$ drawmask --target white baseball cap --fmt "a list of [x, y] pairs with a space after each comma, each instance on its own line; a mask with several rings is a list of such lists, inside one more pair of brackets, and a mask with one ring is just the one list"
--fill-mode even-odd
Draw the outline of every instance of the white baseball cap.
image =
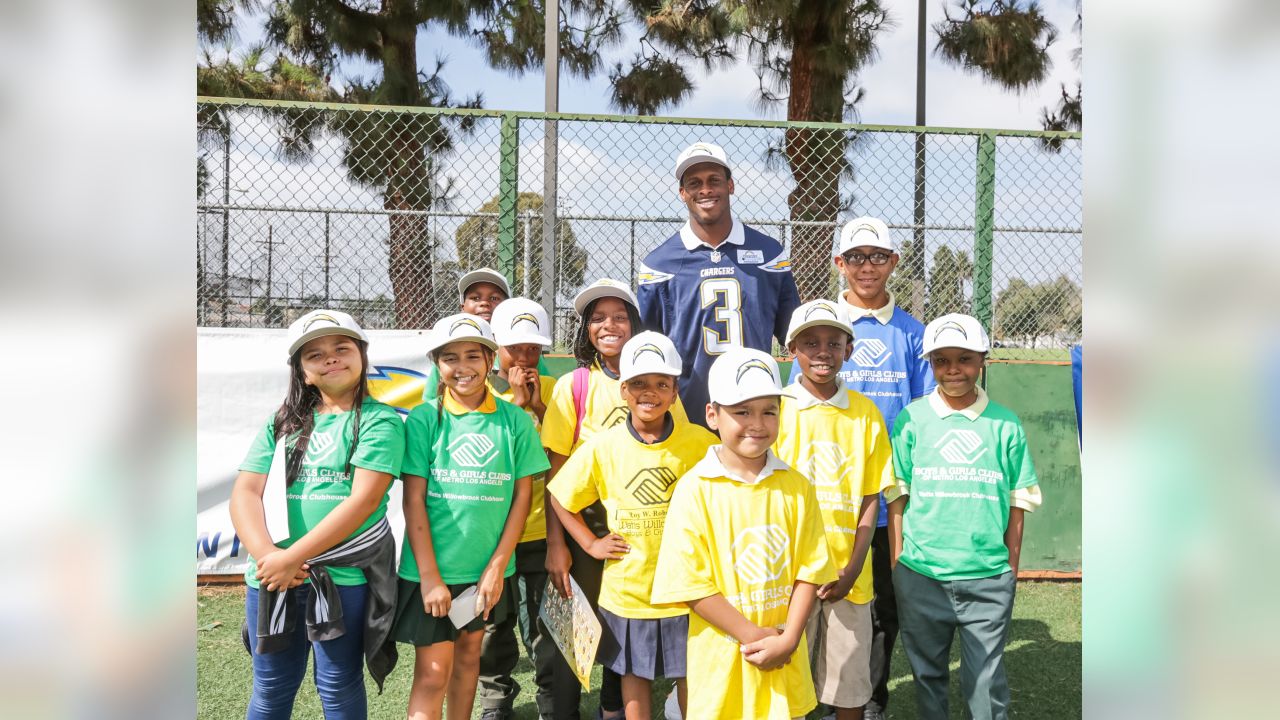
[[823, 325], [833, 327], [845, 331], [852, 339], [853, 334], [852, 325], [847, 313], [838, 303], [823, 299], [818, 299], [806, 303], [797, 308], [792, 314], [786, 336], [786, 344], [790, 344], [800, 333], [809, 328]]
[[427, 352], [430, 356], [437, 350], [450, 343], [466, 341], [478, 343], [496, 351], [497, 347], [490, 324], [482, 318], [471, 313], [459, 313], [439, 319], [431, 331]]
[[734, 346], [716, 359], [711, 366], [708, 377], [709, 400], [721, 405], [735, 405], [755, 398], [782, 395], [782, 385], [776, 361], [768, 354], [759, 350]]
[[878, 218], [867, 216], [863, 216], [850, 221], [842, 227], [836, 251], [832, 257], [841, 255], [856, 247], [870, 246], [883, 249], [890, 252], [896, 252], [890, 230], [884, 221]]
[[701, 163], [714, 163], [720, 165], [729, 172], [730, 168], [725, 151], [720, 146], [707, 142], [697, 142], [684, 149], [678, 156], [675, 171], [675, 175], [678, 182], [682, 180], [682, 176], [689, 167]]
[[510, 298], [510, 290], [506, 278], [496, 270], [485, 267], [468, 272], [461, 277], [458, 283], [460, 302], [465, 300], [467, 290], [473, 285], [479, 282], [487, 282], [498, 286], [506, 296]]
[[986, 353], [990, 348], [989, 337], [981, 324], [975, 317], [958, 313], [951, 313], [939, 317], [929, 322], [925, 329], [921, 358], [925, 358], [936, 349], [945, 348], [961, 348]]
[[344, 312], [326, 309], [316, 309], [305, 314], [293, 322], [288, 328], [287, 337], [289, 342], [288, 353], [290, 357], [310, 340], [327, 335], [343, 335], [368, 343], [368, 337], [352, 316]]
[[516, 297], [504, 301], [494, 309], [490, 323], [496, 343], [500, 346], [507, 346], [519, 344], [536, 344], [544, 346], [552, 345], [548, 334], [549, 320], [546, 311], [539, 303], [527, 298]]
[[620, 361], [620, 381], [625, 382], [639, 375], [654, 373], [678, 377], [682, 374], [683, 363], [672, 341], [666, 336], [658, 332], [646, 331], [636, 335], [626, 342], [622, 350]]
[[609, 278], [602, 278], [582, 290], [574, 297], [573, 304], [576, 313], [581, 315], [592, 301], [605, 297], [615, 297], [622, 300], [638, 310], [638, 301], [628, 285]]

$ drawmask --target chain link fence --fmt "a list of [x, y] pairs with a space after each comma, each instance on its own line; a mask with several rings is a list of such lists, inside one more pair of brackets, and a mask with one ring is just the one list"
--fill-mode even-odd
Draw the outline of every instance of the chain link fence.
[[[950, 311], [972, 312], [988, 324], [1004, 356], [1055, 357], [1081, 336], [1082, 222], [1081, 141], [1078, 134], [843, 125], [559, 115], [491, 111], [375, 108], [201, 98], [197, 104], [197, 315], [200, 326], [282, 327], [310, 308], [325, 306], [351, 311], [367, 328], [422, 328], [459, 308], [457, 280], [468, 269], [486, 265], [506, 271], [515, 295], [552, 299], [557, 350], [566, 350], [576, 325], [570, 301], [578, 289], [602, 276], [633, 282], [646, 254], [682, 226], [687, 216], [673, 174], [675, 155], [692, 142], [713, 141], [726, 149], [733, 167], [734, 216], [778, 239], [789, 249], [802, 299], [833, 297], [845, 287], [830, 258], [841, 223], [860, 215], [878, 215], [892, 227], [902, 256], [890, 283], [897, 302], [923, 321]], [[550, 262], [543, 258], [544, 143], [550, 129], [556, 136], [555, 232]]]

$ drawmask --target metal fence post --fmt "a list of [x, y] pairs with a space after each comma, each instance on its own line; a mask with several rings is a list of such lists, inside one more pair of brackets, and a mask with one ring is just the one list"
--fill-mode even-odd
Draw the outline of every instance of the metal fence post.
[[330, 286], [331, 246], [330, 233], [330, 214], [327, 212], [324, 213], [324, 280], [326, 307], [332, 305]]
[[498, 248], [499, 270], [509, 279], [514, 276], [517, 210], [518, 202], [518, 156], [519, 134], [518, 116], [507, 113], [502, 115], [500, 153], [499, 206], [498, 229]]
[[973, 302], [975, 316], [989, 331], [993, 332], [993, 303], [992, 292], [995, 197], [995, 171], [996, 149], [995, 136], [989, 132], [979, 135], [977, 153]]
[[531, 210], [522, 213], [524, 235], [523, 248], [523, 262], [522, 297], [529, 298], [529, 279], [531, 272], [531, 266], [532, 262], [531, 251], [532, 238], [531, 231], [531, 219], [533, 215]]

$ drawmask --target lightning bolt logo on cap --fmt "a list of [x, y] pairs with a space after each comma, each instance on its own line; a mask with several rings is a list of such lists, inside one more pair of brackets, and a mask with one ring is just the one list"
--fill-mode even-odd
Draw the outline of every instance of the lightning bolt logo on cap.
[[510, 324], [510, 328], [514, 329], [517, 323], [524, 321], [532, 324], [536, 327], [538, 327], [538, 320], [530, 313], [521, 313], [513, 318]]
[[952, 321], [948, 321], [939, 326], [934, 332], [933, 339], [935, 343], [939, 336], [944, 332], [948, 330], [953, 330], [957, 332], [966, 339], [968, 339], [968, 333], [958, 322]]
[[757, 369], [764, 372], [768, 376], [771, 382], [773, 379], [773, 375], [768, 366], [761, 360], [755, 358], [741, 364], [736, 371], [736, 381], [740, 383], [744, 375], [752, 369]]
[[479, 326], [472, 320], [464, 317], [456, 321], [450, 326], [449, 333], [450, 336], [454, 335], [458, 328], [466, 326], [472, 328], [476, 333], [481, 335], [483, 334]]
[[631, 358], [633, 364], [638, 362], [640, 356], [646, 352], [650, 352], [658, 355], [660, 360], [665, 362], [665, 356], [662, 351], [657, 345], [650, 343], [646, 343], [635, 350]]
[[336, 326], [341, 326], [341, 323], [337, 319], [330, 315], [326, 314], [317, 314], [308, 320], [303, 329], [304, 333], [310, 330], [312, 326], [319, 322], [323, 321], [331, 323]]
[[810, 319], [813, 314], [817, 311], [822, 311], [834, 318], [838, 316], [835, 309], [828, 304], [824, 303], [815, 303], [807, 310], [806, 310], [804, 318], [806, 321]]

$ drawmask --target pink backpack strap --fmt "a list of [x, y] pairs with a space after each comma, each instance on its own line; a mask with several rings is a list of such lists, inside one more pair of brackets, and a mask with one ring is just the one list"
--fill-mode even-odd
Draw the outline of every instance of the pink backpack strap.
[[572, 392], [576, 415], [576, 422], [574, 428], [573, 445], [577, 445], [581, 432], [582, 424], [585, 416], [588, 390], [589, 386], [589, 368], [580, 367], [573, 370]]

